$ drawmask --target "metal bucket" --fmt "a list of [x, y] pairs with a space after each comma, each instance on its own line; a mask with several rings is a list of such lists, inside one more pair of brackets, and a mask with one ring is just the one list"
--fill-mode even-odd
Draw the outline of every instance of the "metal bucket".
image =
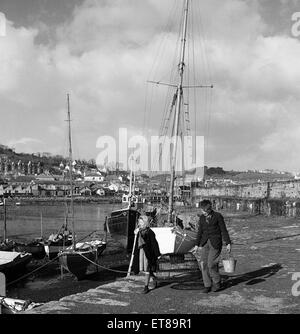
[[237, 260], [236, 260], [233, 258], [228, 258], [230, 259], [225, 259], [221, 262], [223, 262], [223, 267], [225, 272], [228, 273], [234, 273], [236, 266]]

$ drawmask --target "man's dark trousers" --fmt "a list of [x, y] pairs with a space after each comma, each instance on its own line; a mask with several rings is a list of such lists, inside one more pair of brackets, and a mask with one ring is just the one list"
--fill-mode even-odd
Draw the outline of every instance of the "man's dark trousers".
[[200, 266], [202, 273], [203, 282], [205, 287], [211, 287], [213, 283], [213, 285], [218, 286], [221, 282], [221, 277], [219, 271], [219, 260], [222, 249], [215, 249], [212, 245], [209, 239], [208, 240], [199, 253], [200, 257], [198, 258], [198, 262], [200, 262]]

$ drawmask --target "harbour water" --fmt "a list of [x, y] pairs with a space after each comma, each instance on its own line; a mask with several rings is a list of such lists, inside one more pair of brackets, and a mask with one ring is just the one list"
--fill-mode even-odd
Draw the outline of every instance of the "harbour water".
[[[71, 228], [70, 210], [65, 202], [47, 202], [34, 203], [26, 202], [17, 205], [9, 202], [6, 208], [7, 226], [7, 239], [29, 240], [38, 237], [42, 235], [47, 238], [52, 233], [56, 233], [64, 224], [67, 211], [69, 211], [68, 227]], [[76, 234], [79, 238], [92, 232], [93, 231], [104, 232], [104, 227], [105, 217], [109, 215], [111, 211], [120, 207], [120, 204], [98, 203], [86, 203], [82, 201], [74, 203], [74, 217]], [[3, 206], [0, 209], [0, 236], [3, 236], [4, 224], [4, 211]]]

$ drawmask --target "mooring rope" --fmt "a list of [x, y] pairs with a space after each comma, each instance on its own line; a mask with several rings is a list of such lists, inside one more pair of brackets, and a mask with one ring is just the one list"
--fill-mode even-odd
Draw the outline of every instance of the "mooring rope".
[[82, 254], [79, 253], [79, 255], [89, 262], [96, 266], [106, 270], [118, 273], [127, 273], [127, 271], [123, 271], [111, 269], [107, 267], [99, 265], [99, 264], [89, 259]]
[[176, 252], [179, 250], [182, 245], [184, 240], [185, 240], [185, 236], [183, 236], [181, 242], [175, 251]]
[[26, 274], [15, 280], [11, 282], [10, 282], [6, 285], [7, 287], [31, 275], [35, 272], [36, 272], [50, 264], [55, 261], [56, 261], [59, 256], [56, 256], [56, 257], [49, 262], [48, 262], [45, 264], [37, 268], [31, 272]]
[[[38, 271], [42, 269], [48, 265], [49, 265], [54, 262], [59, 258], [59, 256], [58, 254], [55, 258], [41, 266], [35, 269], [29, 273], [26, 274], [13, 281], [8, 283], [6, 286], [7, 287], [20, 281]], [[92, 234], [98, 231], [96, 230], [92, 232], [77, 241], [79, 242], [85, 239], [91, 235]]]

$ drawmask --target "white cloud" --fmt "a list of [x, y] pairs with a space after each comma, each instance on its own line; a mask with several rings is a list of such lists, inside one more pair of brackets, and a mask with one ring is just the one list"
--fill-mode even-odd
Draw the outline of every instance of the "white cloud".
[[6, 146], [13, 148], [18, 152], [18, 151], [26, 153], [34, 153], [41, 150], [44, 146], [46, 144], [42, 141], [38, 139], [34, 138], [23, 137], [23, 138], [16, 139], [12, 139], [5, 143]]
[[21, 138], [17, 140], [10, 140], [7, 144], [7, 145], [12, 146], [19, 145], [19, 144], [36, 143], [42, 143], [42, 141], [38, 139], [34, 138], [30, 138], [24, 137], [22, 138]]
[[[173, 33], [167, 36], [161, 34], [167, 20], [169, 7], [174, 12], [181, 7], [182, 2], [150, 0], [146, 1], [113, 0], [107, 1], [95, 1], [87, 0], [81, 6], [77, 6], [69, 20], [56, 29], [56, 44], [36, 45], [35, 39], [43, 24], [33, 28], [16, 28], [8, 21], [7, 36], [0, 40], [0, 87], [1, 121], [6, 125], [0, 133], [0, 142], [7, 143], [9, 138], [41, 138], [39, 150], [60, 153], [65, 152], [66, 112], [66, 94], [71, 93], [72, 127], [78, 154], [82, 157], [97, 157], [96, 140], [101, 135], [115, 135], [120, 127], [129, 127], [132, 133], [143, 130], [146, 79], [167, 80], [176, 42], [175, 15], [169, 27]], [[294, 166], [300, 165], [300, 159], [289, 150], [285, 152], [277, 144], [283, 135], [284, 147], [291, 147], [296, 139], [292, 133], [299, 130], [293, 124], [300, 124], [299, 106], [300, 86], [300, 41], [284, 35], [267, 36], [268, 26], [255, 6], [246, 1], [232, 0], [223, 1], [207, 0], [200, 3], [193, 1], [194, 9], [200, 8], [204, 31], [199, 28], [196, 43], [205, 31], [206, 59], [197, 58], [199, 69], [209, 62], [214, 85], [213, 102], [207, 157], [209, 165], [220, 165], [230, 169], [239, 168], [289, 167], [291, 159]], [[155, 93], [148, 125], [152, 134], [154, 126], [159, 128], [166, 89], [153, 87]], [[166, 44], [165, 50], [158, 55], [162, 65], [151, 70], [156, 53], [163, 37]], [[204, 128], [209, 116], [202, 114], [197, 117]], [[21, 149], [33, 149], [32, 142], [24, 140]], [[287, 156], [279, 162], [276, 158], [276, 152]], [[207, 83], [209, 77], [206, 73], [200, 77]]]

